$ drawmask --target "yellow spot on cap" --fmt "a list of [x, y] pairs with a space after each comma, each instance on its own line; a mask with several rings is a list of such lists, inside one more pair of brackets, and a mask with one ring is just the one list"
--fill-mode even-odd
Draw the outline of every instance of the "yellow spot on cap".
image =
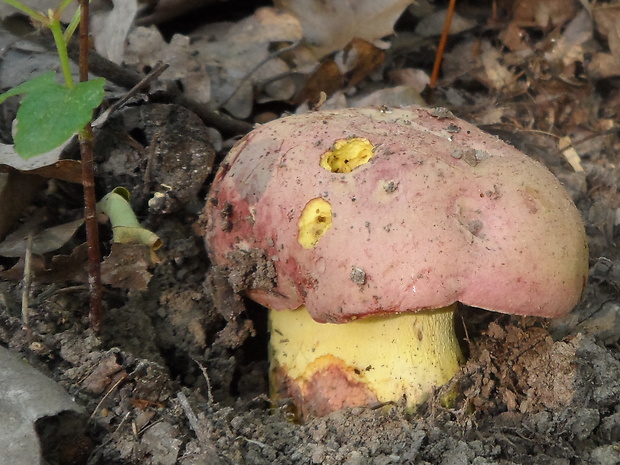
[[307, 203], [302, 212], [297, 223], [299, 230], [298, 241], [304, 248], [309, 249], [314, 248], [320, 239], [332, 225], [332, 216], [331, 205], [325, 200], [321, 198], [314, 198]]
[[364, 138], [352, 138], [350, 139], [342, 139], [335, 142], [332, 150], [326, 152], [321, 156], [320, 166], [334, 173], [349, 173], [361, 165], [367, 163], [374, 154], [374, 146], [371, 142]]

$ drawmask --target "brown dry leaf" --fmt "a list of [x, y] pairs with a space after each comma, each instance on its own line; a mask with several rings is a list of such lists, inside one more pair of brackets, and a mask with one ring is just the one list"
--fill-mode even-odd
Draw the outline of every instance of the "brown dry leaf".
[[302, 25], [305, 42], [319, 59], [332, 51], [342, 49], [355, 37], [369, 41], [373, 41], [392, 34], [394, 24], [412, 0], [275, 0], [275, 6], [297, 17]]
[[610, 5], [597, 5], [593, 10], [593, 16], [595, 20], [597, 31], [607, 39], [609, 48], [612, 54], [616, 56], [620, 56], [620, 5], [616, 4], [612, 4]]
[[[25, 256], [29, 236], [32, 236], [32, 240], [31, 249], [32, 253], [42, 255], [57, 250], [67, 243], [83, 223], [84, 219], [80, 219], [67, 223], [47, 228], [35, 233], [33, 222], [27, 222], [20, 228], [16, 231], [10, 234], [4, 241], [0, 243], [0, 256], [11, 257], [18, 257]], [[34, 218], [34, 222], [38, 224], [39, 218]]]
[[389, 72], [388, 75], [390, 81], [397, 85], [401, 85], [414, 88], [418, 92], [422, 92], [430, 82], [430, 78], [428, 74], [425, 70], [412, 68], [401, 68], [399, 69], [395, 69]]
[[351, 87], [355, 86], [361, 81], [381, 66], [385, 59], [385, 52], [369, 42], [363, 39], [357, 37], [352, 39], [342, 51], [336, 54], [335, 60], [340, 66], [347, 79], [347, 85]]
[[603, 5], [596, 5], [593, 9], [593, 16], [595, 20], [596, 28], [597, 32], [607, 39], [610, 52], [599, 52], [594, 54], [588, 66], [588, 70], [593, 73], [595, 77], [604, 78], [620, 75], [620, 5], [616, 4], [605, 4]]
[[[84, 243], [74, 248], [70, 255], [59, 255], [52, 258], [51, 263], [47, 264], [45, 258], [40, 255], [33, 255], [30, 268], [34, 280], [38, 282], [51, 283], [65, 283], [71, 281], [84, 283], [88, 283], [87, 268], [87, 258], [88, 254], [87, 245]], [[24, 268], [24, 259], [22, 256], [13, 267], [8, 270], [0, 272], [0, 278], [9, 280], [18, 281], [23, 278]]]
[[81, 384], [81, 388], [89, 392], [99, 395], [103, 393], [108, 387], [114, 383], [117, 378], [117, 375], [122, 372], [122, 375], [126, 376], [127, 374], [123, 369], [122, 365], [118, 363], [117, 355], [116, 351], [112, 350], [103, 356], [98, 362], [90, 374], [85, 378]]
[[506, 27], [500, 31], [498, 37], [507, 48], [514, 52], [527, 51], [531, 52], [531, 48], [525, 39], [527, 35], [524, 30], [520, 25], [513, 21], [506, 25]]
[[575, 0], [547, 0], [543, 1], [537, 0], [514, 0], [504, 2], [504, 4], [512, 13], [512, 21], [522, 26], [537, 26], [541, 28], [553, 27], [561, 25], [573, 18], [579, 9], [579, 3]]
[[160, 80], [178, 81], [182, 84], [185, 93], [197, 102], [206, 103], [211, 100], [211, 89], [209, 77], [205, 70], [204, 64], [195, 53], [195, 47], [190, 46], [190, 38], [176, 33], [168, 44], [155, 26], [150, 27], [139, 27], [133, 30], [128, 36], [124, 60], [125, 65], [137, 68], [141, 73], [150, 70], [160, 61], [170, 65], [168, 69], [161, 74]]
[[332, 59], [325, 59], [308, 78], [304, 86], [293, 101], [298, 104], [308, 101], [311, 106], [317, 105], [322, 91], [328, 96], [344, 88], [354, 87], [382, 64], [385, 58], [385, 52], [367, 41], [359, 38], [353, 38], [349, 44]]
[[136, 290], [146, 290], [152, 274], [147, 270], [152, 263], [151, 258], [151, 253], [149, 247], [142, 244], [127, 244], [113, 243], [110, 254], [105, 258], [101, 266], [101, 274], [103, 282], [117, 288]]
[[595, 78], [608, 78], [620, 75], [620, 62], [617, 57], [610, 53], [599, 52], [595, 54], [590, 61], [588, 68], [589, 73]]
[[492, 46], [490, 42], [484, 41], [481, 45], [481, 58], [484, 69], [484, 75], [480, 74], [483, 82], [490, 88], [496, 90], [500, 90], [504, 89], [509, 90], [513, 88], [517, 81], [517, 77], [512, 71], [502, 64], [503, 55], [500, 51]]
[[271, 82], [262, 88], [263, 94], [256, 97], [257, 101], [286, 100], [292, 98], [296, 90], [295, 85], [290, 77], [274, 79], [291, 71], [289, 65], [271, 50], [272, 45], [289, 45], [300, 41], [302, 37], [301, 27], [297, 19], [292, 15], [266, 7], [257, 9], [253, 15], [233, 24], [228, 24], [221, 27], [215, 24], [204, 30], [197, 30], [192, 36], [195, 46], [199, 51], [198, 57], [205, 67], [211, 79], [212, 91], [211, 103], [217, 107], [222, 107], [237, 118], [244, 119], [250, 116], [253, 106], [255, 89], [262, 83]]
[[41, 177], [61, 180], [74, 183], [82, 183], [82, 169], [81, 162], [77, 160], [59, 160], [49, 165], [29, 170], [19, 170], [11, 166], [0, 163], [0, 173], [19, 172], [23, 173], [25, 175], [36, 175]]
[[571, 66], [575, 63], [584, 61], [584, 44], [592, 39], [593, 35], [593, 31], [591, 18], [586, 10], [582, 10], [568, 24], [560, 37], [553, 42], [554, 45], [552, 49], [545, 53], [545, 59], [550, 63], [561, 63], [565, 68]]
[[14, 170], [13, 172], [5, 173], [0, 172], [0, 205], [3, 205], [0, 209], [0, 239], [3, 238], [12, 227], [14, 223], [24, 212], [38, 191], [44, 186], [46, 181], [42, 178], [38, 176], [27, 175]]
[[[152, 275], [147, 271], [151, 263], [149, 248], [140, 244], [113, 244], [111, 253], [104, 260], [101, 267], [102, 283], [123, 289], [146, 290]], [[49, 263], [40, 255], [32, 255], [31, 265], [30, 269], [34, 280], [38, 282], [63, 284], [69, 282], [88, 283], [87, 267], [88, 253], [87, 244], [83, 243], [74, 248], [70, 255], [58, 255], [53, 257]], [[24, 268], [24, 260], [22, 256], [15, 265], [8, 270], [0, 272], [0, 278], [9, 280], [18, 281], [23, 278]]]
[[304, 86], [294, 100], [294, 104], [299, 104], [307, 101], [312, 108], [319, 102], [321, 93], [325, 93], [326, 95], [330, 95], [343, 87], [344, 83], [344, 79], [338, 65], [331, 59], [325, 59], [318, 67], [308, 78]]

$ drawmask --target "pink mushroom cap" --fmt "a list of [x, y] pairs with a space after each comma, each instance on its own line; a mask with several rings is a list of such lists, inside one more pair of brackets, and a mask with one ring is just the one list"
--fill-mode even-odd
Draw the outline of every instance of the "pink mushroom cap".
[[[577, 209], [559, 182], [545, 167], [499, 139], [448, 113], [419, 107], [404, 109], [343, 109], [286, 117], [258, 127], [234, 146], [216, 175], [206, 208], [206, 243], [212, 262], [241, 274], [237, 263], [240, 256], [257, 257], [252, 270], [270, 278], [248, 283], [242, 291], [258, 303], [275, 310], [292, 309], [304, 305], [315, 321], [339, 323], [366, 316], [445, 307], [457, 301], [480, 308], [511, 314], [559, 317], [569, 312], [577, 303], [587, 280], [588, 252], [584, 227]], [[319, 160], [338, 141], [353, 138], [367, 139], [374, 147], [374, 156], [349, 173], [336, 173], [322, 167]], [[311, 249], [299, 244], [299, 217], [310, 199], [322, 198], [331, 205], [332, 225]]]

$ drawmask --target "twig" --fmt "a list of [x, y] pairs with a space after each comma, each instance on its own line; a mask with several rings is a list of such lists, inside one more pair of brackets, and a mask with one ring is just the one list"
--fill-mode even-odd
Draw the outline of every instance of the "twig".
[[148, 86], [151, 82], [159, 77], [170, 65], [160, 62], [155, 65], [155, 67], [148, 74], [129, 90], [126, 94], [107, 109], [92, 123], [92, 127], [96, 128], [102, 126], [107, 120], [111, 114], [121, 108], [129, 99], [135, 95], [142, 89]]
[[436, 87], [443, 57], [450, 30], [456, 3], [456, 0], [450, 0], [449, 6], [447, 12], [442, 33], [437, 51], [429, 86], [432, 90]]
[[[96, 213], [96, 197], [94, 177], [93, 138], [92, 128], [89, 121], [84, 129], [79, 132], [79, 136], [82, 166], [82, 182], [84, 193], [84, 218], [85, 222], [88, 248], [88, 268], [90, 295], [90, 311], [89, 315], [92, 327], [98, 333], [101, 327], [102, 287], [100, 265], [101, 257], [99, 245], [99, 234]], [[89, 68], [88, 52], [89, 46], [88, 34], [89, 12], [89, 0], [80, 0], [79, 47], [80, 51], [79, 58], [79, 75], [81, 83], [88, 80]]]
[[207, 368], [201, 363], [197, 360], [193, 358], [192, 359], [199, 367], [200, 368], [207, 385], [207, 400], [210, 406], [214, 403], [214, 397], [213, 399], [212, 389], [209, 376], [208, 375]]
[[209, 459], [209, 463], [213, 465], [217, 465], [221, 463], [218, 456], [216, 447], [212, 440], [208, 437], [207, 432], [204, 427], [196, 416], [191, 407], [187, 398], [183, 392], [179, 392], [177, 396], [178, 400], [189, 422], [190, 426], [195, 433], [198, 440], [203, 450], [207, 455]]
[[90, 423], [94, 418], [105, 401], [118, 386], [126, 380], [130, 376], [126, 372], [122, 372], [120, 375], [118, 380], [110, 387], [109, 387], [107, 391], [102, 398], [98, 403], [95, 408], [91, 414], [89, 418]]
[[29, 300], [32, 276], [31, 262], [32, 256], [32, 251], [33, 235], [29, 234], [27, 238], [25, 257], [23, 277], [22, 300], [22, 305], [21, 309], [22, 317], [22, 323], [25, 328], [29, 329]]

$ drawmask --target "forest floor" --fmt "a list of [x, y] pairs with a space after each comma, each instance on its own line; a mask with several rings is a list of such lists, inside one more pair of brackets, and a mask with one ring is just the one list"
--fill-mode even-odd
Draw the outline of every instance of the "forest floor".
[[[131, 204], [144, 227], [156, 233], [162, 241], [156, 264], [142, 251], [111, 252], [109, 227], [102, 225], [102, 244], [107, 261], [102, 333], [94, 334], [88, 319], [89, 294], [84, 279], [83, 233], [79, 231], [59, 249], [35, 259], [28, 329], [23, 326], [21, 312], [23, 261], [16, 257], [0, 257], [0, 343], [58, 382], [86, 412], [84, 421], [71, 431], [48, 427], [44, 453], [49, 464], [248, 464], [386, 465], [391, 464], [606, 464], [620, 464], [620, 145], [618, 135], [620, 91], [620, 3], [591, 4], [559, 0], [548, 2], [501, 2], [497, 11], [490, 2], [460, 2], [457, 12], [464, 25], [450, 37], [439, 84], [432, 95], [423, 89], [430, 74], [442, 21], [425, 23], [433, 11], [417, 14], [413, 7], [389, 25], [397, 30], [374, 49], [348, 42], [323, 52], [311, 68], [304, 52], [273, 54], [273, 43], [304, 44], [290, 18], [275, 20], [267, 2], [259, 14], [242, 2], [220, 2], [152, 27], [128, 27], [123, 69], [147, 73], [160, 58], [173, 64], [148, 96], [138, 95], [95, 130], [97, 189], [102, 195], [121, 185], [132, 193]], [[344, 410], [298, 424], [284, 407], [269, 402], [266, 313], [260, 306], [228, 293], [213, 274], [203, 245], [201, 213], [212, 176], [229, 148], [250, 125], [302, 110], [320, 101], [320, 89], [328, 92], [323, 108], [423, 103], [444, 108], [509, 142], [549, 168], [564, 185], [584, 218], [590, 250], [590, 276], [582, 300], [572, 314], [557, 320], [515, 317], [462, 307], [457, 318], [467, 359], [453, 380], [411, 414], [398, 405]], [[81, 188], [76, 184], [52, 179], [22, 209], [20, 226], [36, 216], [39, 230], [72, 221], [81, 215]], [[25, 72], [19, 59], [34, 52], [19, 48], [3, 56], [0, 87], [9, 87], [8, 66]], [[212, 101], [230, 119], [214, 120], [195, 110]], [[12, 108], [2, 111], [0, 137], [9, 144]], [[175, 83], [194, 104], [186, 105], [163, 89]], [[341, 55], [346, 46], [360, 57], [355, 65]], [[440, 402], [451, 389], [459, 393], [450, 405]], [[109, 90], [111, 101], [124, 92], [118, 84]], [[330, 58], [341, 62], [340, 75], [334, 76]], [[206, 90], [200, 72], [208, 72], [210, 90]], [[213, 61], [194, 63], [203, 53]], [[258, 57], [246, 64], [248, 50]], [[418, 25], [425, 24], [433, 31], [425, 34]], [[273, 78], [288, 71], [290, 80]], [[322, 43], [339, 42], [330, 35]], [[367, 37], [369, 46], [381, 37]], [[39, 45], [35, 53], [49, 54]]]

